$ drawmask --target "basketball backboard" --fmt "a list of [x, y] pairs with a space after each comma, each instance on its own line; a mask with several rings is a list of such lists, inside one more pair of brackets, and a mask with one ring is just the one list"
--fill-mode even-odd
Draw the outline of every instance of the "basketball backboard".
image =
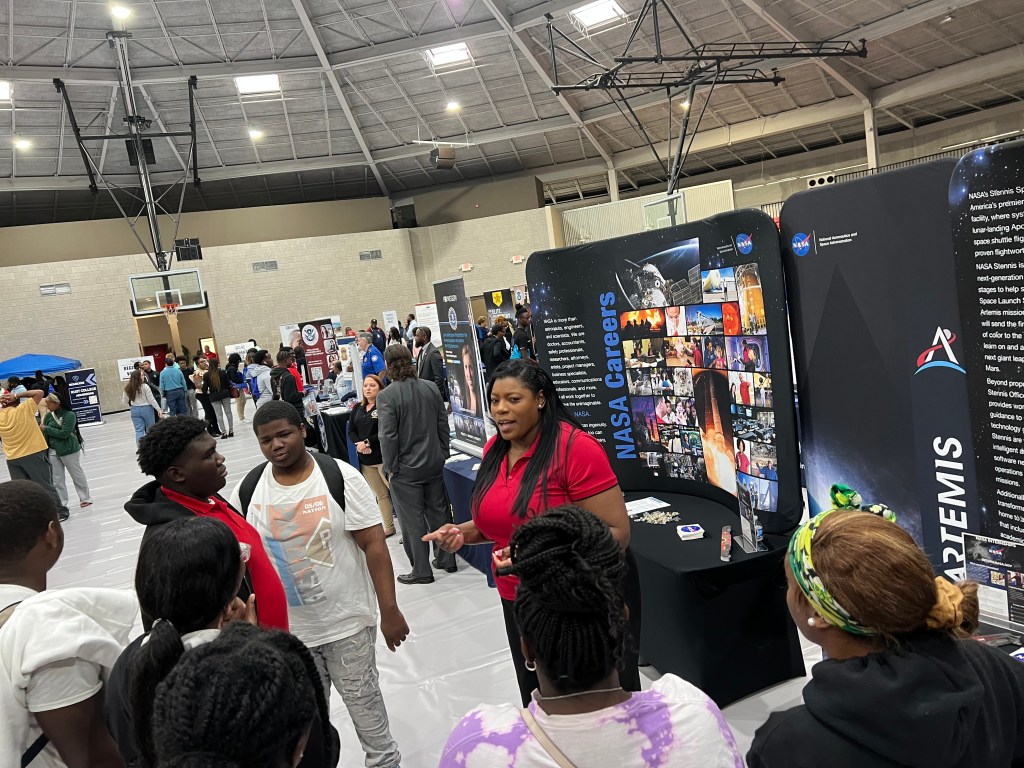
[[648, 231], [656, 229], [673, 227], [687, 222], [685, 204], [682, 193], [676, 193], [659, 200], [643, 204], [643, 213], [645, 230]]
[[161, 314], [164, 304], [177, 303], [179, 311], [202, 308], [207, 306], [206, 298], [200, 274], [197, 269], [186, 269], [133, 275], [129, 276], [129, 284], [133, 314], [137, 316]]

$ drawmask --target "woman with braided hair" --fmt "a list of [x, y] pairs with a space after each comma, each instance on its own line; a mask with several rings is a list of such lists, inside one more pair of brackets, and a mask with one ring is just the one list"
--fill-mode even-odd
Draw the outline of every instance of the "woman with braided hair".
[[[423, 538], [435, 541], [447, 552], [455, 552], [465, 544], [493, 543], [495, 570], [505, 565], [512, 533], [528, 520], [562, 504], [573, 503], [604, 521], [625, 554], [627, 571], [623, 587], [630, 610], [630, 637], [622, 660], [621, 681], [626, 690], [640, 691], [637, 654], [640, 628], [640, 592], [635, 563], [628, 549], [630, 530], [623, 494], [602, 445], [587, 433], [561, 402], [550, 375], [533, 361], [513, 358], [497, 367], [486, 385], [491, 415], [499, 433], [487, 443], [471, 498], [472, 520], [458, 525], [446, 524]], [[498, 572], [496, 581], [504, 613], [507, 637], [524, 707], [537, 685], [537, 675], [526, 667], [514, 618], [517, 577]]]
[[716, 705], [695, 687], [673, 675], [665, 675], [648, 691], [632, 694], [622, 688], [618, 670], [628, 635], [627, 610], [620, 595], [627, 564], [607, 525], [588, 511], [569, 505], [552, 509], [526, 523], [513, 534], [511, 545], [512, 571], [520, 578], [514, 613], [522, 652], [530, 668], [535, 669], [540, 683], [527, 709], [511, 705], [481, 706], [467, 714], [451, 734], [441, 759], [440, 768], [483, 768], [500, 765], [521, 768], [557, 768], [561, 766], [615, 766], [621, 768], [743, 768], [731, 731]]
[[819, 514], [798, 528], [790, 543], [786, 565], [789, 611], [801, 634], [827, 652], [828, 659], [815, 666], [803, 692], [804, 704], [773, 715], [757, 732], [747, 758], [750, 768], [898, 768], [1010, 768], [1024, 765], [1024, 665], [999, 649], [968, 639], [979, 625], [978, 583], [953, 583], [935, 575], [929, 559], [905, 530], [884, 518], [857, 510], [837, 509]]
[[[196, 649], [218, 638], [223, 628], [240, 623], [256, 625], [255, 595], [250, 596], [247, 605], [237, 596], [246, 572], [245, 563], [249, 556], [245, 544], [240, 544], [226, 524], [214, 518], [189, 517], [168, 523], [143, 541], [136, 568], [135, 589], [143, 613], [156, 619], [151, 630], [128, 646], [114, 665], [106, 690], [105, 710], [107, 723], [128, 768], [152, 768], [159, 763], [154, 748], [154, 703], [160, 683]], [[321, 686], [315, 685], [318, 705], [311, 718], [315, 725], [303, 765], [309, 768], [334, 768], [338, 758], [338, 738], [329, 722], [329, 711]], [[309, 681], [320, 682], [308, 652], [298, 640], [282, 633], [281, 647], [296, 655], [301, 664], [309, 663]]]
[[[307, 764], [303, 755], [315, 734], [317, 713], [326, 706], [312, 657], [301, 642], [285, 632], [261, 629], [238, 621], [224, 630], [216, 639], [186, 654], [158, 687], [154, 707], [153, 744], [159, 768], [291, 768]], [[332, 761], [324, 764], [336, 767], [338, 759], [336, 750]]]

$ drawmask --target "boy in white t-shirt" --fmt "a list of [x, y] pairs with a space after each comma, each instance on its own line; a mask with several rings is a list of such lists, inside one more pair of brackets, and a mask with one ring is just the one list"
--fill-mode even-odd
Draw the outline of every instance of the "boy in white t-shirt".
[[17, 480], [0, 484], [0, 768], [27, 766], [34, 768], [121, 768], [123, 762], [106, 726], [103, 711], [103, 685], [127, 640], [137, 612], [137, 602], [129, 591], [85, 588], [46, 591], [47, 573], [57, 561], [63, 549], [64, 538], [56, 505], [44, 489], [29, 480]]
[[[327, 692], [332, 681], [346, 704], [370, 768], [398, 766], [401, 758], [389, 728], [388, 716], [380, 690], [375, 655], [378, 604], [381, 634], [393, 652], [410, 632], [396, 601], [393, 569], [375, 496], [358, 470], [346, 463], [312, 455], [305, 450], [305, 427], [295, 408], [282, 401], [270, 401], [259, 409], [251, 422], [268, 463], [251, 471], [233, 492], [230, 502], [258, 531], [270, 559], [282, 580], [288, 601], [290, 630], [311, 649]], [[343, 483], [343, 499], [337, 498]]]

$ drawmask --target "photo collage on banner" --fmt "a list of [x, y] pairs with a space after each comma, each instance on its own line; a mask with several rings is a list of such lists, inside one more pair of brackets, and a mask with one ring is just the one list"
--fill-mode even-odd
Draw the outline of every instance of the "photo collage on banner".
[[762, 520], [766, 532], [791, 530], [802, 512], [790, 352], [787, 340], [780, 246], [774, 222], [758, 211], [736, 211], [681, 226], [534, 254], [527, 266], [540, 363], [548, 369], [568, 410], [603, 444], [624, 489], [689, 493], [706, 497]]
[[694, 238], [652, 255], [622, 262], [616, 278], [626, 293], [630, 309], [619, 314], [619, 328], [626, 368], [633, 428], [640, 461], [654, 473], [673, 478], [707, 482], [737, 497], [756, 511], [775, 512], [778, 500], [778, 481], [771, 385], [771, 368], [761, 283], [756, 262], [724, 267], [718, 259], [701, 259], [699, 239]]

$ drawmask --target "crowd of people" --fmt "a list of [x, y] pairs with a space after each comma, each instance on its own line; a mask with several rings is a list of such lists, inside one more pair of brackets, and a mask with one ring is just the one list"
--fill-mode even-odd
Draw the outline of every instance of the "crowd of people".
[[[47, 573], [60, 559], [68, 498], [53, 482], [68, 469], [84, 507], [90, 496], [77, 458], [82, 443], [60, 385], [42, 383], [3, 395], [0, 434], [13, 479], [0, 489], [0, 753], [25, 766], [94, 767], [337, 766], [340, 739], [330, 720], [330, 688], [339, 691], [369, 766], [399, 766], [402, 760], [376, 666], [376, 639], [397, 653], [410, 632], [395, 586], [431, 584], [436, 572], [456, 571], [455, 553], [467, 545], [489, 546], [518, 690], [505, 691], [506, 703], [481, 705], [454, 723], [439, 763], [444, 768], [607, 766], [706, 766], [726, 768], [924, 766], [1010, 768], [1024, 763], [1024, 666], [999, 650], [969, 639], [978, 626], [977, 584], [936, 578], [928, 559], [906, 531], [880, 516], [843, 508], [821, 513], [796, 529], [785, 557], [789, 612], [800, 632], [826, 652], [804, 691], [804, 705], [772, 715], [758, 731], [745, 760], [718, 706], [696, 687], [669, 673], [642, 691], [638, 654], [642, 603], [623, 494], [605, 451], [564, 406], [549, 374], [534, 359], [528, 307], [514, 328], [482, 321], [487, 408], [497, 432], [486, 445], [471, 499], [472, 520], [455, 525], [442, 478], [450, 437], [443, 366], [429, 329], [410, 318], [403, 332], [385, 334], [375, 323], [356, 337], [364, 368], [362, 394], [348, 421], [360, 468], [316, 450], [302, 406], [301, 355], [284, 346], [274, 357], [257, 346], [221, 365], [208, 357], [168, 359], [158, 377], [144, 364], [132, 373], [123, 395], [135, 428], [139, 469], [150, 478], [124, 504], [130, 517], [145, 528], [135, 570], [135, 593], [87, 588], [47, 589]], [[233, 436], [231, 403], [245, 389], [257, 407], [249, 422], [265, 460], [241, 474], [231, 489], [217, 440]], [[411, 571], [397, 576], [386, 538], [398, 534]], [[145, 634], [128, 643], [137, 614]], [[235, 413], [245, 422], [244, 400]]]

